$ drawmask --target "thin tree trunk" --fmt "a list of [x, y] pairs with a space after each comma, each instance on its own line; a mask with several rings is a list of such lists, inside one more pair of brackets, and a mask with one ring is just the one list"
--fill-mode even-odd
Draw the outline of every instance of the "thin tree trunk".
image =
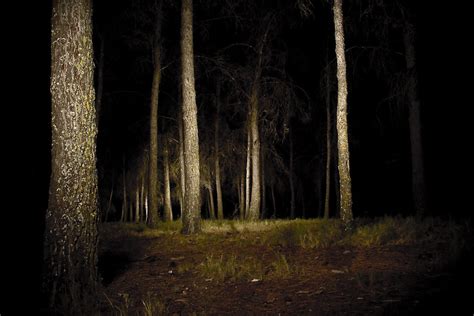
[[141, 198], [140, 196], [141, 206], [140, 217], [141, 221], [143, 221], [145, 217], [145, 178], [147, 173], [146, 166], [146, 160], [144, 160], [144, 168], [141, 180]]
[[221, 85], [217, 84], [216, 103], [216, 111], [214, 140], [215, 156], [215, 183], [216, 187], [217, 207], [217, 218], [221, 220], [224, 218], [222, 197], [221, 184], [220, 160], [219, 153], [219, 137], [218, 139], [219, 131], [219, 125], [220, 103], [220, 86]]
[[292, 128], [290, 127], [289, 135], [290, 149], [290, 160], [289, 173], [290, 193], [291, 197], [290, 198], [290, 218], [293, 219], [295, 218], [295, 197], [294, 176], [294, 158], [293, 145]]
[[426, 190], [424, 178], [424, 170], [421, 126], [420, 111], [420, 102], [418, 94], [416, 61], [415, 40], [415, 29], [409, 22], [405, 22], [404, 41], [407, 73], [408, 75], [408, 95], [409, 105], [408, 109], [410, 140], [411, 156], [412, 174], [412, 196], [416, 215], [420, 217], [424, 215], [426, 211]]
[[353, 220], [352, 207], [352, 195], [350, 169], [349, 147], [348, 136], [347, 111], [347, 89], [346, 66], [344, 43], [343, 14], [342, 7], [342, 0], [334, 0], [334, 13], [335, 35], [336, 46], [337, 68], [338, 90], [337, 117], [338, 153], [338, 165], [340, 185], [340, 200], [341, 206], [340, 208], [341, 218], [347, 230], [351, 229]]
[[327, 64], [328, 68], [326, 74], [326, 159], [325, 182], [325, 187], [324, 218], [327, 219], [329, 218], [330, 204], [329, 206], [330, 198], [330, 179], [331, 157], [331, 117], [330, 112], [331, 97], [330, 74], [329, 61]]
[[209, 215], [210, 219], [214, 219], [216, 218], [215, 213], [215, 208], [213, 196], [212, 186], [208, 186], [208, 193], [209, 211]]
[[250, 193], [251, 165], [251, 136], [250, 129], [248, 126], [247, 143], [246, 162], [245, 193], [245, 206], [244, 217], [247, 218], [249, 210], [250, 204]]
[[172, 221], [173, 219], [171, 200], [170, 180], [169, 169], [169, 159], [168, 144], [168, 140], [164, 140], [165, 144], [164, 145], [164, 191], [165, 195], [164, 206], [164, 220], [167, 221]]
[[140, 210], [140, 206], [139, 191], [139, 182], [137, 181], [136, 191], [135, 198], [136, 201], [135, 206], [135, 210], [134, 219], [135, 223], [138, 223], [140, 219], [140, 213], [139, 215]]
[[181, 21], [181, 46], [182, 94], [183, 123], [184, 137], [185, 186], [184, 211], [182, 218], [183, 222], [183, 226], [182, 233], [187, 234], [197, 233], [201, 230], [200, 223], [200, 177], [199, 144], [195, 85], [194, 70], [193, 35], [193, 4], [192, 0], [182, 0]]
[[48, 207], [45, 222], [44, 265], [44, 276], [45, 294], [49, 299], [49, 305], [52, 309], [61, 308], [63, 313], [74, 311], [79, 314], [83, 313], [87, 314], [87, 307], [94, 308], [98, 277], [97, 267], [98, 217], [98, 184], [96, 164], [96, 139], [97, 133], [94, 94], [94, 74], [92, 32], [92, 0], [77, 0], [73, 1], [55, 0], [52, 7], [51, 58], [51, 80], [50, 89], [52, 100], [52, 149], [51, 156], [52, 160]]
[[240, 196], [239, 194], [240, 200], [239, 199], [240, 202], [240, 220], [243, 220], [245, 217], [245, 174], [245, 168], [242, 168], [242, 171], [240, 179]]
[[161, 77], [161, 26], [162, 22], [161, 1], [156, 14], [155, 35], [155, 40], [153, 50], [154, 65], [153, 78], [151, 90], [150, 119], [150, 137], [149, 160], [149, 203], [148, 226], [152, 227], [156, 227], [158, 223], [159, 217], [158, 186], [158, 107]]
[[103, 79], [104, 57], [104, 41], [103, 37], [100, 37], [100, 48], [99, 59], [98, 72], [97, 79], [98, 81], [97, 86], [96, 107], [96, 122], [97, 130], [99, 130], [99, 126], [102, 106], [103, 86]]

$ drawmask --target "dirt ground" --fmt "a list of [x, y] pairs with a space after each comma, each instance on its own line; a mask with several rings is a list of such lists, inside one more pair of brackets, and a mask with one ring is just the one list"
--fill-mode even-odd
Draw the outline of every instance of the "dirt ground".
[[[113, 304], [118, 313], [117, 306], [131, 314], [143, 313], [143, 301], [150, 297], [164, 305], [164, 314], [177, 315], [330, 315], [409, 315], [424, 312], [432, 314], [471, 315], [474, 311], [472, 300], [472, 272], [471, 261], [464, 260], [447, 266], [440, 267], [439, 253], [444, 253], [445, 244], [416, 246], [345, 247], [337, 246], [321, 249], [306, 249], [281, 245], [269, 246], [265, 244], [242, 242], [242, 238], [259, 238], [258, 234], [241, 235], [226, 233], [204, 242], [200, 237], [184, 237], [172, 234], [143, 238], [120, 238], [102, 241], [99, 265], [104, 284], [103, 313], [110, 313]], [[261, 261], [264, 267], [268, 265], [262, 277], [218, 280], [201, 275], [196, 268], [206, 260], [210, 253], [214, 255], [234, 255], [239, 258], [255, 258]], [[272, 276], [270, 261], [278, 255], [284, 255], [290, 266], [297, 266], [299, 271], [278, 277]]]

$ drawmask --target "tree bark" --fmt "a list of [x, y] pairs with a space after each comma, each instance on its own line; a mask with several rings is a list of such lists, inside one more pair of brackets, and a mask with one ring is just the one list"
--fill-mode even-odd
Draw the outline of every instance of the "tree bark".
[[426, 211], [426, 190], [424, 178], [424, 170], [421, 126], [420, 111], [420, 102], [418, 94], [416, 61], [415, 38], [415, 29], [409, 22], [405, 22], [404, 43], [408, 81], [408, 111], [411, 155], [412, 175], [412, 196], [416, 215], [420, 217], [424, 215]]
[[182, 217], [183, 223], [182, 234], [189, 234], [197, 233], [201, 230], [200, 223], [200, 176], [199, 143], [197, 117], [196, 94], [195, 89], [194, 66], [193, 39], [193, 4], [192, 0], [182, 0], [181, 17], [181, 50], [182, 88], [182, 99], [184, 138], [185, 185], [184, 212]]
[[217, 84], [216, 103], [216, 111], [214, 140], [215, 158], [215, 183], [216, 187], [217, 207], [217, 217], [220, 221], [224, 218], [223, 209], [222, 197], [221, 178], [220, 166], [219, 147], [219, 125], [220, 103], [220, 86], [221, 85]]
[[185, 182], [185, 177], [184, 172], [185, 168], [184, 159], [184, 140], [182, 118], [182, 111], [179, 111], [178, 125], [179, 135], [179, 152], [180, 174], [180, 196], [179, 200], [180, 204], [180, 214], [182, 215], [184, 211], [184, 204]]
[[245, 217], [245, 193], [245, 168], [242, 168], [242, 172], [240, 178], [240, 188], [239, 193], [240, 201], [239, 206], [240, 212], [239, 217], [240, 215], [240, 220], [243, 220]]
[[251, 186], [250, 188], [251, 182], [250, 184], [251, 174], [251, 135], [250, 128], [251, 127], [247, 126], [247, 142], [246, 161], [245, 182], [245, 203], [244, 218], [247, 218], [249, 210], [250, 204], [250, 194]]
[[216, 218], [215, 213], [215, 208], [213, 196], [212, 186], [208, 186], [207, 188], [208, 192], [208, 196], [209, 212], [209, 218], [214, 220]]
[[94, 74], [92, 32], [92, 2], [88, 0], [77, 0], [73, 1], [55, 0], [52, 7], [51, 70], [51, 80], [50, 89], [52, 100], [52, 166], [50, 182], [48, 208], [45, 221], [44, 276], [44, 289], [49, 298], [49, 306], [56, 311], [86, 313], [87, 308], [95, 305], [98, 276], [97, 263], [98, 184], [96, 165], [96, 112], [94, 98]]
[[169, 159], [168, 142], [169, 141], [165, 140], [164, 147], [164, 191], [165, 195], [164, 206], [164, 221], [172, 221], [173, 219], [171, 200], [170, 180], [169, 167]]
[[337, 68], [338, 90], [337, 117], [338, 153], [338, 162], [340, 193], [340, 215], [346, 229], [351, 229], [353, 220], [352, 207], [352, 199], [349, 150], [347, 116], [347, 89], [346, 66], [344, 42], [343, 16], [342, 5], [342, 0], [334, 0], [334, 16], [336, 51]]
[[153, 78], [151, 90], [150, 119], [150, 132], [149, 165], [149, 186], [148, 190], [149, 196], [149, 210], [147, 223], [149, 227], [156, 227], [158, 223], [159, 217], [158, 184], [158, 114], [159, 96], [161, 77], [161, 29], [162, 19], [161, 6], [160, 4], [156, 15], [155, 34], [155, 38], [153, 50], [154, 65]]
[[139, 179], [137, 179], [137, 182], [135, 196], [136, 203], [135, 204], [135, 210], [134, 219], [135, 223], [138, 223], [140, 219], [140, 204], [139, 187], [140, 189], [139, 183]]
[[97, 82], [98, 80], [97, 86], [96, 107], [96, 122], [97, 130], [99, 130], [99, 126], [102, 106], [103, 86], [103, 79], [104, 57], [104, 41], [103, 37], [100, 37], [100, 45], [99, 62], [98, 69]]

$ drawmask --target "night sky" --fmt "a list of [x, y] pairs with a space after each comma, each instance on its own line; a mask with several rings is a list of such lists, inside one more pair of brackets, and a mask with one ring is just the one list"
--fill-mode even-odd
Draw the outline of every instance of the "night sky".
[[[12, 251], [12, 255], [24, 258], [21, 262], [25, 275], [18, 277], [26, 282], [37, 283], [41, 247], [44, 213], [47, 206], [50, 168], [50, 103], [49, 86], [50, 64], [50, 24], [51, 4], [42, 6], [39, 0], [33, 4], [21, 4], [2, 13], [15, 19], [3, 27], [8, 40], [4, 39], [2, 49], [10, 54], [4, 61], [9, 71], [3, 104], [3, 139], [7, 140], [3, 145], [2, 155], [7, 158], [8, 191], [3, 194], [9, 207], [3, 207], [2, 223], [13, 226], [19, 221], [18, 232], [27, 239]], [[466, 203], [470, 197], [470, 179], [472, 159], [470, 133], [472, 124], [470, 115], [472, 83], [472, 26], [468, 17], [467, 4], [450, 4], [446, 2], [418, 1], [412, 10], [416, 15], [418, 64], [429, 210], [432, 215], [459, 217], [472, 217]], [[354, 202], [354, 216], [378, 216], [410, 213], [410, 164], [408, 130], [405, 112], [400, 119], [390, 123], [386, 109], [378, 107], [380, 100], [387, 96], [387, 84], [376, 78], [362, 55], [359, 75], [352, 74], [351, 58], [356, 53], [348, 55], [349, 98], [348, 102]], [[151, 65], [144, 63], [139, 70], [140, 62], [149, 52], [132, 44], [128, 38], [134, 25], [121, 20], [129, 5], [127, 1], [97, 2], [94, 15], [94, 31], [105, 31], [104, 107], [98, 141], [98, 168], [120, 168], [123, 154], [128, 155], [146, 144], [149, 93], [151, 82]], [[331, 56], [334, 56], [333, 27], [328, 5], [323, 1], [315, 1], [314, 16], [304, 19], [289, 1], [286, 6], [294, 9], [288, 11], [273, 37], [280, 47], [286, 47], [288, 55], [286, 71], [295, 83], [306, 91], [310, 98], [308, 107], [312, 119], [306, 122], [294, 117], [295, 154], [298, 158], [297, 177], [301, 177], [306, 203], [306, 215], [313, 217], [318, 215], [319, 202], [314, 182], [324, 169], [318, 170], [324, 147], [324, 99], [320, 98], [319, 84], [328, 36], [330, 40]], [[195, 1], [194, 51], [196, 56], [212, 56], [215, 51], [233, 42], [249, 42], [247, 30], [235, 31], [232, 23], [219, 19], [218, 4], [204, 6], [205, 1]], [[179, 6], [165, 7], [164, 31], [165, 35], [163, 65], [169, 65], [164, 71], [159, 113], [163, 116], [172, 116], [178, 99], [179, 31]], [[212, 78], [198, 71], [204, 67], [196, 57], [197, 99], [199, 109], [205, 109], [205, 97], [200, 91], [207, 93], [214, 88]], [[353, 30], [346, 29], [346, 47], [368, 45], [361, 40], [364, 31], [352, 25]], [[236, 62], [245, 63], [247, 57], [236, 51], [232, 57]], [[209, 112], [208, 123], [200, 115], [199, 124], [211, 124], [213, 112]], [[403, 44], [394, 36], [388, 40], [395, 46]], [[289, 206], [289, 198], [282, 193], [281, 203]], [[344, 11], [348, 17], [354, 17], [355, 11]], [[172, 125], [159, 120], [162, 129]], [[288, 146], [287, 142], [281, 145], [282, 154]]]

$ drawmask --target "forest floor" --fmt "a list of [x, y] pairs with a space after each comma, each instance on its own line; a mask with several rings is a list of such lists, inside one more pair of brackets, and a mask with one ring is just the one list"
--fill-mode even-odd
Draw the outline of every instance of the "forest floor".
[[472, 263], [469, 225], [457, 224], [436, 219], [418, 221], [412, 218], [384, 218], [376, 220], [359, 220], [352, 234], [345, 233], [337, 220], [311, 220], [246, 222], [234, 221], [203, 221], [203, 233], [192, 236], [180, 235], [180, 222], [164, 224], [159, 229], [151, 230], [139, 224], [106, 224], [101, 227], [99, 266], [103, 281], [102, 313], [124, 315], [353, 315], [418, 314], [422, 312], [472, 315], [474, 308], [472, 300]]

